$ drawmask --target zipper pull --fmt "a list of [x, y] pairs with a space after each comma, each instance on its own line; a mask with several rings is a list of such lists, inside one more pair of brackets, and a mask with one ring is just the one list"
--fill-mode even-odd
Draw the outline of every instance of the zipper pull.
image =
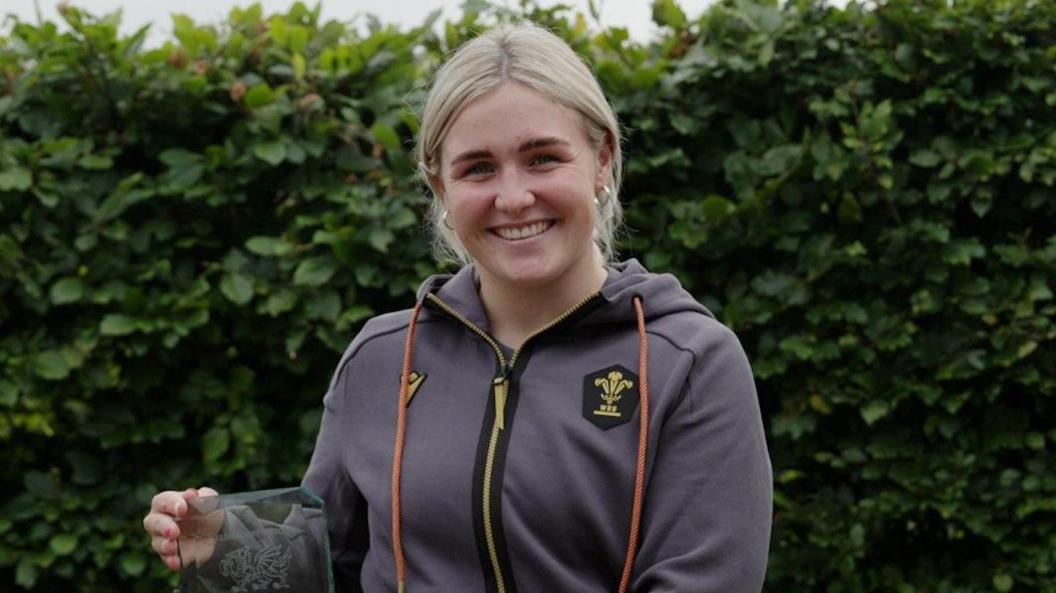
[[495, 398], [495, 421], [497, 426], [500, 430], [504, 430], [504, 412], [508, 387], [508, 379], [505, 375], [493, 379], [493, 387]]

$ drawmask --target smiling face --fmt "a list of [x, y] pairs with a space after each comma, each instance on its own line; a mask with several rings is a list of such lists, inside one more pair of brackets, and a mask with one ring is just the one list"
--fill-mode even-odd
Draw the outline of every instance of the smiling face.
[[580, 115], [522, 84], [507, 82], [468, 103], [455, 120], [441, 145], [440, 176], [431, 180], [448, 211], [447, 221], [477, 264], [482, 283], [505, 288], [556, 288], [584, 294], [594, 289], [582, 289], [594, 283], [603, 267], [592, 240], [595, 197], [611, 174], [612, 151], [604, 146], [598, 151], [590, 143]]

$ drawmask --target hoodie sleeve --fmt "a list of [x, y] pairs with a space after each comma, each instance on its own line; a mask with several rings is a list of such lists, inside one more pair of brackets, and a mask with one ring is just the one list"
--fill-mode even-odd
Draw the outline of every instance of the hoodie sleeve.
[[772, 518], [772, 472], [752, 373], [742, 347], [733, 332], [719, 324], [704, 328], [707, 341], [689, 373], [679, 403], [664, 416], [655, 445], [656, 449], [644, 502], [640, 547], [630, 588], [636, 593], [760, 593], [765, 576]]
[[361, 591], [360, 572], [368, 546], [365, 501], [348, 474], [345, 457], [347, 453], [348, 399], [351, 395], [349, 378], [351, 362], [347, 353], [343, 358], [324, 398], [324, 411], [311, 462], [302, 482], [322, 498], [325, 505], [335, 586], [338, 593], [357, 593]]

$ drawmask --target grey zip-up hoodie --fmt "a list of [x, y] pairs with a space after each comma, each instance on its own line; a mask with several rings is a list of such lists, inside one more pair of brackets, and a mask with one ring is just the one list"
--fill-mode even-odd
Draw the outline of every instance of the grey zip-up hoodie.
[[[403, 311], [372, 318], [344, 353], [324, 400], [325, 409], [313, 457], [304, 482], [325, 500], [338, 592], [384, 593], [397, 591], [392, 515], [398, 515], [408, 592], [616, 593], [627, 554], [639, 448], [639, 364], [646, 363], [649, 407], [643, 498], [628, 591], [639, 593], [680, 592], [759, 593], [764, 579], [772, 515], [772, 476], [752, 373], [737, 338], [684, 290], [673, 276], [651, 274], [634, 260], [612, 266], [602, 289], [513, 352], [491, 339], [471, 265], [452, 276], [430, 277], [419, 292], [423, 306], [414, 328], [402, 464], [398, 467], [400, 499], [394, 510], [392, 476], [400, 385], [411, 312]], [[643, 308], [648, 354], [643, 358], [633, 301], [637, 297]]]

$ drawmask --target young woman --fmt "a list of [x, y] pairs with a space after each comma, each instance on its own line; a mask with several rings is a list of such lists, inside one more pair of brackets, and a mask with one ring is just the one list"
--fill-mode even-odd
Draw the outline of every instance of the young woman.
[[[486, 592], [759, 592], [764, 578], [771, 521], [771, 470], [751, 371], [736, 337], [680, 287], [674, 276], [651, 274], [635, 261], [611, 263], [613, 235], [620, 221], [621, 152], [619, 126], [593, 75], [562, 40], [535, 25], [500, 25], [463, 46], [438, 73], [422, 116], [418, 153], [421, 172], [435, 196], [432, 217], [440, 249], [466, 263], [456, 275], [429, 278], [421, 288], [416, 308], [371, 319], [342, 356], [326, 396], [320, 432], [304, 482], [325, 500], [338, 591]], [[143, 523], [167, 566], [177, 568], [178, 517], [186, 511], [188, 499], [212, 490], [159, 493]]]

